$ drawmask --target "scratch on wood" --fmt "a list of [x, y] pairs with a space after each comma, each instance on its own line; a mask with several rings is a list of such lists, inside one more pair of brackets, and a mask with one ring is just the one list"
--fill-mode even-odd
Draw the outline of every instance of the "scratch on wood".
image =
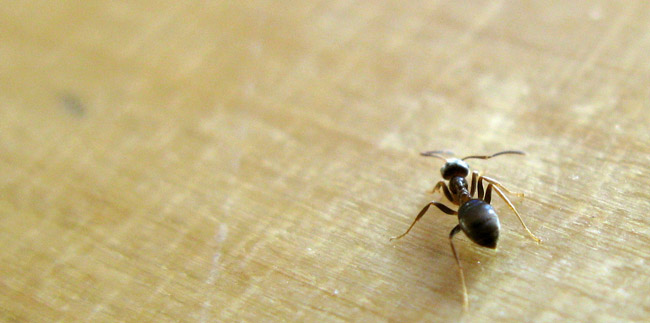
[[209, 292], [205, 300], [202, 305], [202, 308], [200, 322], [206, 322], [211, 321], [208, 317], [211, 306], [211, 300], [213, 293], [211, 289], [219, 275], [219, 262], [221, 255], [221, 245], [226, 238], [228, 233], [228, 226], [225, 224], [220, 224], [216, 234], [214, 238], [216, 245], [216, 250], [212, 258], [211, 269], [205, 282], [208, 287]]

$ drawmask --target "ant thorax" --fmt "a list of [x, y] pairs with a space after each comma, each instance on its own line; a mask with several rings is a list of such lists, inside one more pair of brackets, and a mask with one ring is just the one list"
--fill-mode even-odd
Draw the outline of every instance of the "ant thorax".
[[458, 204], [462, 204], [471, 198], [470, 194], [468, 190], [468, 183], [465, 177], [457, 176], [452, 178], [449, 182], [449, 189], [455, 200]]

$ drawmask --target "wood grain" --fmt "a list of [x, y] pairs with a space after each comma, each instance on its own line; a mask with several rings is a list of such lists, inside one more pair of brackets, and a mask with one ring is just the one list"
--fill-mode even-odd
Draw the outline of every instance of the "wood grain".
[[[380, 321], [617, 322], [650, 320], [650, 217], [650, 86], [650, 5], [641, 1], [444, 2], [438, 1], [388, 2], [306, 1], [289, 3], [260, 1], [210, 2], [9, 2], [0, 7], [0, 274], [0, 320], [21, 322], [86, 321]], [[460, 284], [447, 236], [457, 220], [432, 209], [405, 238], [390, 243], [388, 238], [404, 231], [424, 204], [442, 197], [427, 193], [439, 179], [440, 160], [418, 157], [420, 150], [453, 149], [459, 156], [522, 148], [528, 155], [472, 161], [471, 166], [528, 195], [513, 200], [529, 226], [545, 242], [535, 245], [502, 201], [493, 202], [503, 224], [497, 251], [479, 248], [462, 235], [456, 243], [469, 285], [470, 313], [463, 314]]]

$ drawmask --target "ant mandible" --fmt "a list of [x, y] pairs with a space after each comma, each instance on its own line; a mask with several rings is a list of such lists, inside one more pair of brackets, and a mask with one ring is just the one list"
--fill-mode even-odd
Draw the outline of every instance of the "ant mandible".
[[[453, 237], [462, 230], [472, 241], [481, 246], [494, 249], [496, 248], [499, 235], [500, 223], [496, 212], [490, 204], [493, 189], [501, 197], [515, 214], [526, 231], [537, 243], [542, 242], [528, 228], [513, 205], [503, 192], [523, 197], [524, 193], [514, 193], [510, 191], [497, 181], [491, 178], [481, 175], [476, 171], [472, 172], [470, 189], [466, 178], [469, 174], [470, 168], [465, 159], [489, 159], [500, 155], [509, 154], [525, 155], [524, 152], [510, 150], [487, 156], [474, 155], [465, 157], [461, 159], [453, 158], [443, 158], [441, 154], [454, 155], [447, 151], [430, 151], [421, 153], [422, 156], [433, 157], [444, 160], [445, 164], [441, 169], [442, 180], [437, 183], [431, 193], [436, 193], [440, 188], [448, 200], [459, 207], [457, 212], [439, 202], [432, 201], [422, 209], [406, 232], [396, 237], [389, 238], [392, 240], [401, 238], [408, 234], [418, 220], [426, 213], [430, 206], [434, 205], [446, 214], [457, 215], [459, 222], [451, 231], [449, 235], [450, 245], [458, 267], [463, 290], [464, 309], [468, 309], [468, 296], [462, 267], [453, 243]], [[484, 179], [488, 184], [484, 195], [483, 184]], [[478, 199], [472, 198], [478, 189]]]

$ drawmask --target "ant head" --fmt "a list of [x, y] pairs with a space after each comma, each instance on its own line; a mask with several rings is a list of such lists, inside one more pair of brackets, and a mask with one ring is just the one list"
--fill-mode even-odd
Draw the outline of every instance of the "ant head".
[[448, 180], [454, 177], [459, 176], [464, 178], [468, 176], [470, 168], [467, 163], [460, 159], [455, 158], [451, 158], [446, 160], [446, 162], [441, 169], [441, 174], [444, 179]]

